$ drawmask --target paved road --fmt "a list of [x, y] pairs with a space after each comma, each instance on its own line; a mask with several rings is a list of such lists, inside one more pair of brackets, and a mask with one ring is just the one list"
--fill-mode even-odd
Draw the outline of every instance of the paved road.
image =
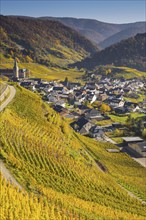
[[6, 89], [8, 85], [4, 83], [0, 83], [0, 96], [3, 94]]
[[0, 112], [11, 102], [14, 97], [16, 93], [16, 91], [14, 87], [13, 86], [9, 86], [10, 91], [10, 95], [9, 96], [0, 106]]
[[16, 186], [20, 189], [22, 189], [21, 185], [18, 183], [9, 171], [5, 166], [3, 162], [0, 160], [0, 170], [1, 172], [3, 177], [7, 179], [5, 180], [7, 180], [11, 183]]
[[[9, 171], [5, 166], [3, 162], [0, 160], [0, 170], [4, 178], [5, 178], [16, 186], [20, 189], [22, 189], [21, 185], [18, 183]], [[14, 97], [16, 93], [16, 91], [14, 87], [13, 86], [9, 86], [10, 90], [10, 94], [8, 98], [4, 101], [0, 107], [0, 111], [1, 111], [11, 102]]]

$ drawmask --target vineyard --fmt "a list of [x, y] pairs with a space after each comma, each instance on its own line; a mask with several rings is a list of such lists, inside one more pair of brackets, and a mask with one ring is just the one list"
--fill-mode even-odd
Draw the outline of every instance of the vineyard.
[[115, 147], [111, 144], [107, 143], [99, 143], [75, 133], [69, 126], [66, 120], [62, 118], [44, 103], [37, 95], [16, 85], [17, 93], [15, 98], [12, 102], [1, 114], [1, 123], [0, 127], [1, 141], [1, 153], [0, 157], [16, 179], [22, 186], [24, 190], [20, 191], [1, 177], [1, 185], [2, 189], [1, 198], [1, 206], [2, 210], [1, 215], [1, 220], [12, 219], [36, 220], [43, 219], [75, 219], [112, 220], [121, 219], [141, 220], [146, 218], [145, 205], [141, 203], [138, 199], [128, 195], [127, 191], [122, 188], [125, 188], [146, 202], [146, 196], [145, 192], [146, 188], [146, 170], [124, 153], [115, 154], [111, 154], [106, 151], [106, 148]]

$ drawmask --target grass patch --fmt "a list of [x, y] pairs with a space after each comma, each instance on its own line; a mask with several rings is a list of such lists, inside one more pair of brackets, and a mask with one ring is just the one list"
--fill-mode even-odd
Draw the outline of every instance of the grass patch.
[[119, 69], [123, 71], [120, 73], [116, 73], [116, 75], [115, 73], [116, 77], [124, 77], [126, 79], [130, 79], [136, 77], [140, 78], [138, 77], [144, 77], [146, 74], [146, 72], [139, 71], [135, 69], [127, 67], [114, 67]]
[[120, 116], [109, 114], [108, 116], [110, 117], [113, 122], [118, 122], [124, 124], [126, 121], [128, 117], [129, 116]]

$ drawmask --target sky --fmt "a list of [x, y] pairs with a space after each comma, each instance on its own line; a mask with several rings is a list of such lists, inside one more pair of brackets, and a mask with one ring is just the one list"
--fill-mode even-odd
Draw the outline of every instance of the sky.
[[146, 21], [146, 0], [0, 0], [1, 7], [0, 14], [5, 15], [20, 15], [36, 17], [46, 16], [61, 17], [88, 18], [110, 23], [127, 23], [141, 21]]

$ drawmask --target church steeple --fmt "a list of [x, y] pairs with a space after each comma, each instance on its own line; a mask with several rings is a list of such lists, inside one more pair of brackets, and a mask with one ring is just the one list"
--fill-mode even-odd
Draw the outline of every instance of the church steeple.
[[13, 69], [14, 77], [19, 78], [19, 69], [18, 64], [16, 59], [15, 57], [14, 65]]

